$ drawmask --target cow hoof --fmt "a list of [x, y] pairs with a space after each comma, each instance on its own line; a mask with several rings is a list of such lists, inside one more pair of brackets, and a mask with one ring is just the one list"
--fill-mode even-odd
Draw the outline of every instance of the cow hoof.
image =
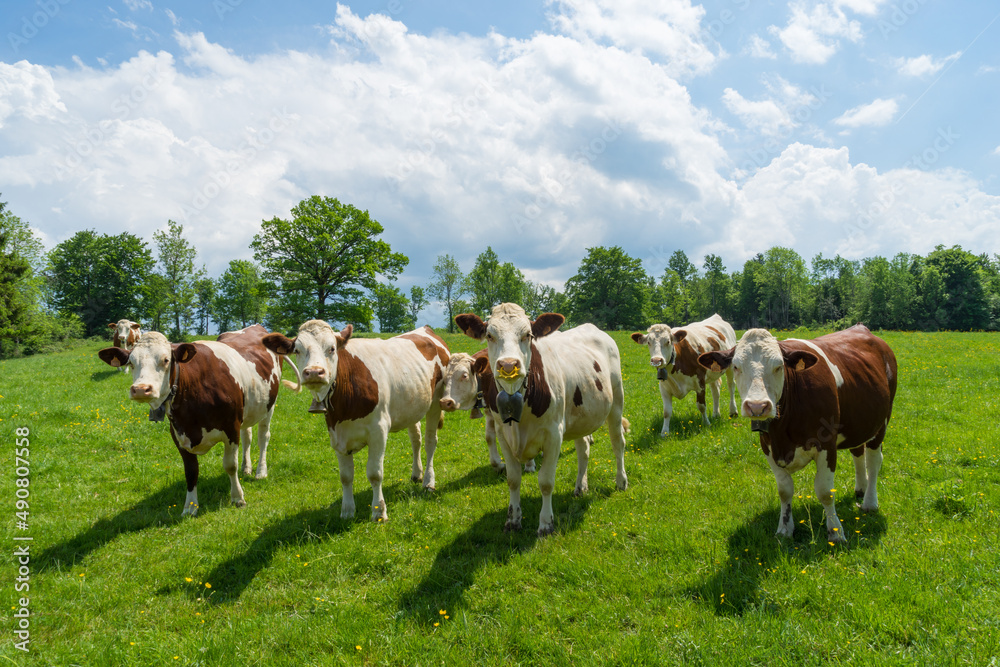
[[539, 527], [536, 535], [540, 538], [546, 537], [554, 533], [554, 527], [553, 523], [548, 525]]
[[411, 482], [416, 483], [421, 483], [423, 479], [421, 475], [411, 475]]
[[534, 460], [524, 465], [524, 473], [536, 473], [536, 465]]
[[628, 482], [627, 478], [623, 478], [616, 480], [616, 487], [618, 491], [625, 491], [628, 487]]
[[878, 505], [866, 506], [863, 502], [860, 506], [860, 509], [864, 512], [873, 512], [878, 510]]
[[585, 485], [577, 486], [574, 490], [574, 496], [578, 497], [583, 495], [588, 492], [589, 488]]
[[432, 492], [436, 491], [436, 487], [432, 484], [427, 484], [423, 487], [426, 491], [430, 491]]
[[786, 529], [779, 528], [775, 533], [775, 537], [780, 539], [785, 538], [791, 539], [794, 532], [794, 528]]
[[259, 480], [267, 478], [268, 474], [267, 470], [260, 472], [255, 473], [255, 478]]
[[383, 513], [373, 513], [372, 518], [372, 523], [385, 523], [388, 519], [387, 514]]
[[197, 516], [198, 506], [192, 504], [185, 508], [182, 512], [181, 516], [184, 517], [186, 516], [193, 517]]
[[246, 506], [247, 502], [243, 499], [235, 499], [232, 501], [232, 505], [237, 508], [241, 508]]
[[251, 475], [252, 471], [251, 467], [248, 466], [240, 470], [240, 472], [241, 476], [245, 477], [249, 477]]
[[508, 520], [504, 526], [504, 533], [515, 532], [520, 532], [522, 528], [521, 521]]
[[670, 434], [669, 431], [661, 431], [660, 436], [660, 437], [664, 438], [669, 437]]
[[847, 541], [843, 534], [839, 531], [834, 531], [830, 530], [827, 533], [828, 542], [835, 544], [846, 544]]
[[490, 461], [490, 466], [499, 474], [505, 473], [505, 465], [501, 462]]
[[340, 515], [340, 519], [351, 520], [355, 517], [355, 510], [354, 506], [349, 508], [342, 508]]

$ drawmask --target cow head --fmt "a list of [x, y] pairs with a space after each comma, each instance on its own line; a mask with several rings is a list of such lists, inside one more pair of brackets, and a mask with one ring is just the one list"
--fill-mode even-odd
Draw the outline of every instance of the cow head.
[[442, 409], [447, 412], [458, 410], [470, 410], [475, 407], [479, 390], [478, 375], [489, 370], [489, 360], [484, 357], [476, 357], [463, 353], [456, 353], [451, 356], [443, 375], [444, 393], [440, 403]]
[[673, 332], [667, 324], [655, 324], [650, 326], [646, 333], [636, 332], [631, 335], [632, 340], [638, 344], [647, 345], [650, 353], [650, 364], [657, 369], [664, 368], [669, 372], [672, 368], [676, 358], [674, 346], [686, 337], [687, 332], [682, 329]]
[[122, 319], [117, 322], [108, 324], [108, 328], [114, 330], [113, 340], [116, 347], [127, 347], [131, 333], [133, 343], [139, 339], [141, 335], [141, 324], [125, 319]]
[[818, 361], [816, 355], [807, 351], [785, 349], [771, 333], [764, 329], [751, 329], [746, 331], [735, 347], [727, 351], [717, 351], [705, 353], [699, 356], [699, 363], [708, 370], [719, 373], [732, 366], [734, 378], [742, 398], [741, 415], [753, 419], [770, 419], [777, 416], [777, 406], [783, 392], [786, 370], [793, 372], [808, 369]]
[[301, 325], [295, 339], [290, 339], [280, 333], [270, 333], [262, 339], [263, 345], [278, 355], [296, 355], [297, 366], [301, 369], [302, 384], [311, 392], [316, 400], [320, 402], [325, 401], [337, 379], [338, 359], [338, 351], [346, 345], [354, 328], [349, 324], [338, 333], [326, 322], [321, 320], [310, 320]]
[[130, 399], [147, 404], [154, 409], [159, 408], [170, 396], [172, 382], [176, 382], [175, 373], [171, 371], [174, 363], [182, 364], [191, 360], [197, 354], [197, 349], [193, 344], [187, 343], [172, 345], [160, 332], [146, 332], [131, 351], [116, 347], [105, 348], [99, 351], [99, 357], [113, 367], [130, 366], [133, 377], [133, 382], [129, 390]]
[[563, 315], [555, 313], [544, 313], [532, 322], [521, 307], [512, 303], [505, 303], [494, 307], [488, 321], [484, 323], [476, 314], [463, 314], [456, 316], [455, 321], [465, 334], [480, 341], [485, 340], [487, 344], [488, 356], [493, 365], [493, 371], [498, 387], [509, 394], [515, 394], [523, 389], [531, 361], [531, 343], [533, 339], [543, 337], [557, 330], [565, 320]]

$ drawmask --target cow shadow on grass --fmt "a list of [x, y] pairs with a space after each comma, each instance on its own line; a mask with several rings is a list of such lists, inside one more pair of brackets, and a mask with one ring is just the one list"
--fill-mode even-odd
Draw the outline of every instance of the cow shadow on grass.
[[[102, 518], [70, 539], [46, 548], [32, 563], [43, 571], [79, 564], [91, 553], [110, 543], [120, 535], [138, 532], [149, 528], [173, 525], [185, 519], [181, 516], [186, 490], [186, 485], [182, 476], [179, 481], [164, 487], [110, 518]], [[202, 503], [199, 508], [200, 517], [228, 504], [216, 502], [221, 498], [229, 499], [230, 485], [228, 476], [222, 475], [211, 477], [203, 475], [199, 480], [199, 496]]]
[[[488, 464], [484, 464], [467, 472], [462, 478], [451, 481], [443, 485], [436, 486], [436, 493], [446, 493], [463, 490], [472, 487], [487, 487], [501, 484], [505, 489], [506, 467], [498, 471]], [[523, 477], [535, 476], [535, 472], [522, 472]], [[540, 466], [540, 457], [536, 462], [536, 466]]]
[[679, 417], [675, 414], [671, 419], [669, 436], [660, 436], [663, 424], [663, 417], [658, 417], [632, 425], [632, 435], [625, 438], [630, 438], [635, 452], [654, 450], [667, 442], [683, 442], [699, 436], [709, 430], [722, 427], [732, 421], [724, 415], [718, 419], [712, 421], [711, 426], [704, 426], [700, 414], [696, 413], [693, 419], [690, 415], [684, 415]]
[[[209, 600], [213, 605], [222, 605], [236, 602], [261, 571], [270, 565], [276, 553], [302, 541], [305, 536], [312, 540], [324, 540], [347, 532], [359, 519], [340, 519], [340, 501], [330, 505], [301, 511], [289, 517], [283, 517], [263, 530], [246, 549], [214, 567], [205, 577], [204, 581], [211, 583], [212, 588]], [[179, 591], [186, 592], [193, 598], [205, 596], [206, 592], [201, 586], [171, 584], [156, 591], [161, 595], [173, 594]], [[366, 516], [373, 496], [370, 492], [355, 494], [358, 516]]]
[[746, 613], [780, 613], [780, 604], [761, 595], [761, 583], [773, 575], [772, 570], [792, 565], [798, 572], [808, 565], [826, 560], [836, 551], [869, 549], [879, 544], [887, 526], [885, 518], [879, 511], [862, 513], [852, 497], [843, 497], [837, 504], [837, 511], [848, 539], [847, 545], [831, 546], [827, 540], [823, 508], [814, 500], [793, 503], [796, 525], [793, 538], [779, 538], [774, 535], [779, 519], [780, 507], [776, 505], [750, 519], [728, 538], [727, 557], [716, 573], [700, 583], [686, 589], [686, 595], [712, 607], [717, 616], [741, 616]]
[[[522, 531], [515, 533], [504, 533], [503, 529], [507, 516], [507, 508], [486, 513], [465, 531], [439, 550], [433, 564], [423, 579], [411, 590], [400, 596], [397, 618], [406, 617], [428, 625], [439, 620], [439, 609], [446, 609], [453, 613], [463, 607], [466, 593], [475, 583], [478, 574], [488, 565], [505, 565], [519, 555], [531, 550], [539, 540], [537, 536], [538, 515], [541, 509], [541, 498], [522, 498]], [[556, 529], [553, 537], [542, 539], [558, 539], [558, 535], [575, 531], [580, 525], [591, 503], [611, 493], [604, 494], [593, 488], [585, 497], [574, 497], [571, 492], [552, 495], [553, 507], [556, 514]]]
[[[120, 370], [114, 369], [109, 369], [105, 370], [92, 372], [90, 380], [95, 381], [104, 381], [111, 377], [118, 375], [125, 375]], [[130, 380], [132, 375], [127, 375]]]

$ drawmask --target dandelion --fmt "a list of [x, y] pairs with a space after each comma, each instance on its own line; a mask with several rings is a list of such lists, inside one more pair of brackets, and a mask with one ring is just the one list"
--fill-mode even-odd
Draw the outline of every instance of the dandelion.
[[361, 651], [362, 649], [362, 647], [360, 645], [356, 645], [355, 647], [357, 651]]
[[443, 615], [442, 616], [446, 614], [446, 610], [443, 609], [439, 611], [439, 615]]
[[189, 577], [185, 577], [185, 581], [190, 583], [191, 581], [192, 583], [193, 579]]
[[207, 582], [204, 583], [205, 587], [209, 589], [212, 588], [211, 584]]

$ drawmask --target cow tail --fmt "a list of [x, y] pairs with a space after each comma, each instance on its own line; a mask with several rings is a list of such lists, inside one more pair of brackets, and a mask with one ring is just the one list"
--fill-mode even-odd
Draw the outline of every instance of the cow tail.
[[443, 429], [444, 423], [444, 421], [443, 412], [439, 414], [439, 418], [437, 428], [439, 430]]
[[297, 383], [293, 383], [282, 378], [282, 384], [287, 387], [297, 392], [300, 392], [302, 387], [301, 376], [299, 370], [292, 360], [285, 356], [281, 356], [280, 360], [289, 364], [293, 369], [295, 371]]
[[623, 417], [621, 420], [623, 431], [626, 434], [630, 433], [630, 423], [627, 419]]

